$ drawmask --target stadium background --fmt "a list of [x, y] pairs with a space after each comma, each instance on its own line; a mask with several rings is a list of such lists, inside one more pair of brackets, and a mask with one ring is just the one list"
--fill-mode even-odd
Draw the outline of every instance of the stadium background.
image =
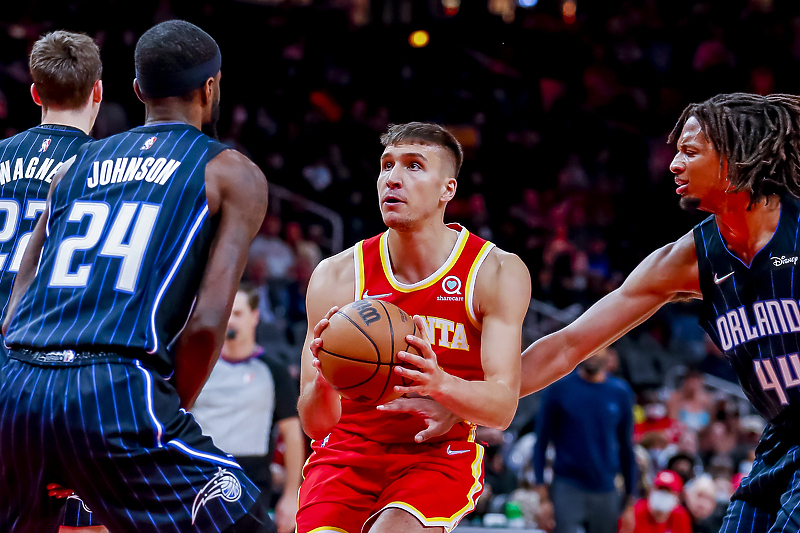
[[[139, 35], [154, 23], [180, 17], [200, 25], [219, 41], [223, 57], [221, 139], [252, 158], [271, 181], [270, 213], [252, 249], [247, 276], [264, 288], [260, 339], [296, 373], [304, 324], [304, 290], [317, 261], [383, 229], [374, 188], [381, 148], [377, 138], [391, 122], [432, 121], [449, 126], [461, 140], [466, 154], [457, 196], [446, 216], [524, 258], [533, 276], [534, 298], [525, 329], [525, 344], [560, 326], [619, 283], [644, 255], [686, 232], [703, 217], [680, 211], [668, 166], [675, 150], [665, 140], [684, 105], [723, 92], [800, 93], [800, 3], [790, 0], [460, 0], [296, 0], [290, 1], [34, 0], [3, 3], [0, 25], [0, 132], [6, 137], [38, 123], [40, 110], [30, 100], [27, 55], [33, 42], [48, 29], [82, 30], [98, 40], [104, 63], [104, 100], [93, 135], [100, 139], [143, 122], [143, 108], [132, 92], [134, 46]], [[628, 381], [637, 393], [637, 434], [644, 492], [655, 471], [678, 451], [697, 458], [694, 472], [711, 474], [721, 503], [739, 471], [745, 471], [760, 425], [738, 393], [731, 370], [698, 328], [692, 305], [671, 305], [617, 344], [610, 370]], [[545, 505], [528, 488], [532, 483], [528, 461], [537, 396], [521, 402], [519, 415], [508, 432], [485, 432], [490, 447], [487, 478], [495, 497], [484, 498], [480, 512], [503, 512], [505, 500], [525, 501], [525, 512], [547, 530], [550, 525]], [[695, 394], [681, 380], [689, 369], [702, 373], [708, 423], [692, 428], [675, 419], [676, 405]], [[654, 420], [658, 405], [667, 407], [667, 420]]]

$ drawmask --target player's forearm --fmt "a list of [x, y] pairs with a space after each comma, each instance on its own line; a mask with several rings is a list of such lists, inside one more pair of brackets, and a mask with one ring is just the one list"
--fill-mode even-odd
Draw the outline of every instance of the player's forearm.
[[302, 470], [305, 458], [305, 449], [300, 422], [296, 416], [279, 422], [279, 428], [285, 445], [284, 462], [286, 473], [286, 478], [283, 493], [284, 496], [296, 498], [302, 479]]
[[193, 405], [209, 376], [219, 356], [223, 341], [224, 325], [212, 323], [204, 325], [202, 321], [194, 315], [184, 331], [179, 338], [175, 354], [175, 368], [173, 382], [181, 401], [181, 408], [190, 409]]
[[520, 398], [540, 390], [568, 374], [575, 368], [580, 361], [579, 355], [570, 350], [561, 331], [542, 338], [533, 343], [522, 353]]
[[504, 430], [509, 426], [515, 414], [518, 401], [518, 392], [514, 387], [502, 382], [480, 381], [467, 381], [448, 374], [446, 379], [440, 391], [431, 395], [435, 400], [458, 417], [478, 425]]
[[298, 404], [298, 410], [303, 430], [309, 437], [315, 440], [320, 440], [327, 436], [340, 419], [341, 415], [341, 398], [332, 388], [326, 390], [316, 386], [313, 381], [306, 385], [302, 391]]

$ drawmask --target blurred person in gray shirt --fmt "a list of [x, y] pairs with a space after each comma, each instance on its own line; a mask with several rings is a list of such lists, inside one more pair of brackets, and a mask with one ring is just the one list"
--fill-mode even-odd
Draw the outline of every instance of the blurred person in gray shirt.
[[275, 522], [280, 533], [294, 531], [297, 508], [297, 495], [302, 476], [305, 447], [297, 411], [298, 387], [290, 377], [284, 365], [266, 356], [263, 349], [255, 343], [255, 334], [259, 319], [259, 295], [255, 287], [242, 283], [237, 291], [228, 325], [228, 331], [220, 358], [191, 411], [205, 434], [211, 436], [215, 444], [234, 456], [250, 479], [266, 494], [272, 494], [271, 466], [273, 451], [271, 436], [276, 425], [286, 447], [284, 454], [286, 477], [282, 494], [275, 505]]

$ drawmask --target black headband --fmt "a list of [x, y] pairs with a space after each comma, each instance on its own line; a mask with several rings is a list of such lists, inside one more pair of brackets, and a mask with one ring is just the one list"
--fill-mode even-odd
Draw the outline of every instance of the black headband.
[[189, 69], [160, 76], [151, 76], [144, 79], [137, 70], [136, 75], [139, 86], [145, 95], [152, 98], [161, 98], [175, 96], [181, 96], [203, 86], [208, 78], [215, 77], [220, 70], [221, 64], [221, 55], [218, 47], [216, 53], [210, 60]]

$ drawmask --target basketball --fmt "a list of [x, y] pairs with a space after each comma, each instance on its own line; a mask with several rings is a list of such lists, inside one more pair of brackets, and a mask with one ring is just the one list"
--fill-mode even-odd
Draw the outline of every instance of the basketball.
[[323, 343], [318, 355], [323, 376], [342, 397], [367, 405], [378, 405], [392, 400], [402, 395], [393, 391], [394, 385], [406, 385], [410, 382], [394, 372], [394, 367], [402, 365], [396, 352], [403, 351], [420, 355], [417, 349], [406, 342], [405, 336], [419, 334], [410, 316], [394, 304], [374, 299], [363, 299], [344, 306], [331, 317], [328, 326], [321, 334]]

